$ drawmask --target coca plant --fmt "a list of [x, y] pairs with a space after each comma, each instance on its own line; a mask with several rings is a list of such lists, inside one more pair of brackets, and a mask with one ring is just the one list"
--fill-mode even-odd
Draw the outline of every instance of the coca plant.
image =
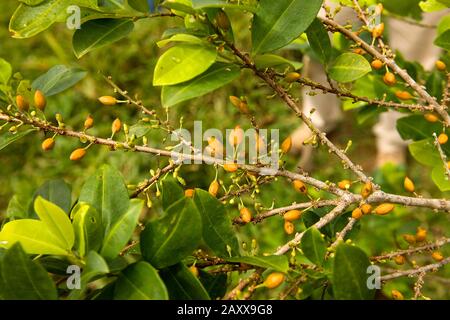
[[[445, 246], [450, 240], [427, 215], [445, 215], [450, 209], [450, 201], [443, 197], [431, 198], [412, 177], [401, 177], [400, 191], [384, 190], [370, 174], [348, 156], [351, 143], [343, 146], [329, 139], [302, 110], [298, 97], [298, 87], [316, 94], [331, 93], [340, 98], [349, 109], [359, 108], [361, 117], [372, 118], [390, 109], [399, 110], [405, 114], [397, 126], [402, 138], [413, 141], [408, 145], [412, 157], [430, 171], [432, 179], [441, 192], [450, 191], [447, 134], [450, 118], [447, 109], [449, 98], [447, 69], [450, 32], [446, 18], [440, 23], [435, 44], [445, 52], [432, 71], [424, 71], [420, 64], [407, 61], [394, 53], [384, 39], [384, 15], [397, 14], [414, 24], [403, 4], [411, 2], [411, 8], [433, 11], [447, 9], [447, 1], [400, 1], [386, 1], [387, 9], [375, 1], [343, 1], [342, 6], [352, 9], [360, 20], [344, 25], [337, 22], [340, 9], [331, 9], [318, 0], [170, 0], [149, 2], [145, 0], [20, 0], [8, 26], [13, 38], [30, 38], [62, 22], [73, 29], [72, 45], [75, 57], [88, 59], [92, 51], [101, 50], [130, 35], [136, 23], [154, 19], [169, 19], [171, 27], [156, 36], [162, 52], [153, 71], [153, 86], [161, 89], [160, 106], [152, 108], [106, 75], [104, 81], [112, 88], [98, 99], [99, 108], [106, 108], [116, 117], [108, 134], [95, 131], [96, 119], [87, 112], [78, 123], [47, 111], [53, 96], [71, 88], [82, 79], [93, 76], [79, 68], [57, 65], [33, 81], [24, 79], [4, 60], [0, 59], [0, 150], [30, 134], [42, 137], [42, 152], [51, 153], [64, 138], [78, 140], [79, 146], [66, 156], [76, 166], [101, 148], [129, 154], [150, 154], [159, 158], [159, 166], [150, 168], [150, 176], [136, 186], [130, 186], [119, 171], [110, 165], [103, 165], [94, 175], [81, 177], [85, 181], [73, 204], [70, 186], [61, 180], [51, 180], [37, 190], [26, 212], [12, 209], [19, 207], [16, 198], [12, 199], [0, 231], [0, 299], [248, 299], [257, 298], [302, 299], [375, 299], [377, 292], [393, 299], [426, 299], [422, 288], [445, 277], [445, 267], [450, 261]], [[289, 165], [292, 141], [288, 138], [278, 142], [260, 138], [258, 107], [246, 98], [247, 92], [239, 97], [230, 92], [227, 107], [236, 109], [249, 126], [255, 128], [256, 148], [272, 146], [270, 154], [280, 158], [275, 167], [259, 160], [254, 163], [237, 163], [219, 139], [209, 138], [207, 154], [200, 152], [180, 135], [177, 142], [166, 141], [184, 121], [172, 125], [165, 117], [179, 103], [187, 104], [218, 89], [254, 77], [263, 86], [269, 102], [278, 100], [313, 133], [307, 143], [329, 151], [327, 162], [346, 171], [346, 179], [339, 181]], [[407, 234], [401, 234], [367, 249], [368, 234], [357, 234], [362, 225], [375, 233], [412, 217], [419, 207], [422, 217]], [[302, 75], [302, 64], [285, 53], [289, 50], [310, 51], [324, 65], [330, 83], [317, 83]], [[280, 221], [288, 240], [272, 252], [260, 252], [258, 243], [265, 234], [256, 232], [272, 219]], [[215, 168], [215, 177], [208, 188], [187, 187], [181, 169], [191, 165], [186, 160]], [[288, 206], [280, 206], [275, 193], [272, 208], [266, 208], [258, 201], [266, 186], [276, 182], [296, 191]], [[239, 125], [228, 135], [233, 152], [246, 142]], [[120, 120], [124, 105], [139, 111], [128, 124]], [[164, 130], [165, 141], [150, 140], [148, 136], [155, 130]], [[256, 239], [242, 242], [243, 236], [251, 229]], [[325, 15], [317, 15], [323, 6]]]

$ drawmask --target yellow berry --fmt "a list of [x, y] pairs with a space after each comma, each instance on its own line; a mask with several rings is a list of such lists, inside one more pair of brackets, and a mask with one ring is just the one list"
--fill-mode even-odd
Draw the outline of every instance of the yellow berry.
[[120, 132], [122, 127], [122, 124], [119, 118], [117, 118], [113, 121], [111, 129], [113, 134]]
[[197, 267], [195, 265], [191, 265], [193, 266], [189, 267], [189, 271], [196, 277], [200, 276], [199, 275], [199, 272]]
[[394, 205], [389, 203], [385, 203], [381, 204], [375, 208], [375, 213], [378, 215], [385, 215], [389, 213], [394, 209]]
[[352, 212], [352, 217], [353, 219], [357, 219], [357, 220], [361, 218], [363, 215], [363, 213], [361, 209], [359, 208], [355, 208]]
[[351, 185], [351, 181], [347, 180], [343, 180], [338, 183], [338, 187], [343, 190], [345, 190], [349, 189]]
[[86, 154], [86, 150], [83, 148], [78, 148], [73, 151], [70, 156], [70, 160], [75, 161], [81, 160]]
[[43, 141], [41, 146], [44, 151], [48, 151], [53, 149], [55, 144], [55, 140], [52, 138], [48, 138]]
[[437, 69], [440, 71], [445, 71], [446, 69], [446, 65], [443, 61], [439, 60], [435, 63]]
[[231, 173], [234, 172], [236, 172], [238, 169], [238, 165], [235, 163], [227, 163], [223, 165], [224, 170]]
[[192, 198], [194, 197], [195, 191], [194, 189], [186, 189], [184, 193], [185, 195], [185, 197]]
[[438, 137], [438, 141], [440, 145], [441, 144], [442, 145], [447, 143], [448, 141], [448, 137], [445, 133], [441, 133]]
[[412, 95], [407, 91], [397, 91], [395, 94], [398, 99], [403, 100], [408, 100], [412, 99]]
[[294, 189], [299, 192], [302, 193], [307, 193], [307, 188], [305, 184], [302, 181], [298, 180], [294, 180], [293, 183]]
[[441, 252], [437, 251], [436, 251], [432, 253], [432, 258], [437, 262], [439, 262], [443, 260], [444, 258]]
[[428, 231], [424, 228], [418, 227], [416, 232], [416, 236], [415, 237], [417, 242], [422, 242], [426, 240], [427, 232]]
[[295, 232], [295, 228], [294, 224], [290, 221], [285, 221], [284, 224], [284, 229], [286, 233], [286, 234], [290, 235], [294, 233]]
[[383, 78], [384, 83], [389, 86], [392, 86], [396, 84], [396, 79], [394, 74], [390, 72], [386, 72]]
[[244, 207], [240, 210], [240, 217], [242, 221], [242, 222], [247, 223], [251, 222], [252, 218], [252, 214], [248, 208]]
[[412, 245], [414, 245], [416, 242], [416, 237], [413, 235], [409, 234], [405, 234], [402, 236], [405, 241]]
[[282, 284], [285, 279], [285, 275], [282, 273], [278, 272], [274, 272], [269, 275], [264, 282], [264, 286], [270, 289], [276, 288], [277, 287]]
[[244, 133], [240, 126], [238, 124], [234, 129], [230, 131], [229, 138], [229, 143], [234, 146], [236, 146], [242, 143], [244, 137]]
[[395, 256], [394, 259], [395, 263], [398, 265], [402, 265], [404, 264], [406, 259], [405, 258], [404, 256], [400, 255], [399, 256]]
[[413, 182], [409, 177], [405, 177], [404, 182], [404, 187], [406, 191], [411, 192], [411, 193], [415, 191], [415, 186]]
[[288, 73], [287, 73], [284, 79], [286, 80], [284, 81], [291, 83], [296, 81], [301, 78], [301, 75], [299, 73], [295, 72], [290, 72]]
[[291, 136], [289, 136], [283, 141], [281, 145], [281, 149], [284, 154], [286, 154], [291, 150], [292, 146], [292, 140]]
[[85, 130], [87, 130], [93, 127], [94, 123], [94, 120], [92, 116], [90, 115], [89, 114], [85, 120], [84, 125]]
[[435, 114], [431, 113], [428, 113], [424, 115], [424, 118], [429, 122], [433, 123], [439, 121], [439, 119]]
[[367, 198], [368, 197], [372, 194], [373, 190], [373, 186], [371, 182], [368, 182], [363, 185], [363, 186], [360, 193], [363, 198]]
[[47, 103], [44, 95], [41, 90], [36, 90], [34, 96], [34, 106], [42, 111], [44, 111]]
[[224, 149], [223, 145], [220, 140], [216, 139], [216, 137], [209, 137], [208, 140], [208, 147], [207, 147], [212, 157], [220, 157], [223, 153]]
[[384, 23], [381, 23], [379, 24], [373, 28], [372, 33], [373, 38], [378, 38], [382, 36], [384, 32], [385, 27]]
[[376, 59], [371, 62], [371, 64], [372, 68], [376, 70], [378, 70], [382, 68], [383, 66], [383, 62], [380, 60]]
[[28, 111], [29, 107], [29, 103], [26, 100], [22, 95], [17, 95], [16, 98], [16, 103], [18, 108], [20, 112]]
[[361, 210], [365, 216], [366, 215], [367, 215], [371, 213], [372, 211], [372, 207], [371, 205], [366, 203], [366, 204], [361, 205]]
[[217, 180], [213, 180], [215, 181], [212, 181], [209, 187], [208, 193], [209, 192], [212, 196], [216, 197], [220, 187], [219, 182]]
[[102, 96], [97, 99], [104, 105], [107, 106], [112, 106], [117, 104], [117, 99], [115, 97], [109, 96]]
[[298, 220], [301, 216], [302, 212], [299, 210], [289, 210], [291, 211], [287, 211], [283, 216], [283, 218], [287, 221], [293, 221]]
[[400, 291], [396, 290], [392, 290], [391, 293], [393, 299], [396, 300], [404, 300], [404, 296], [403, 295]]

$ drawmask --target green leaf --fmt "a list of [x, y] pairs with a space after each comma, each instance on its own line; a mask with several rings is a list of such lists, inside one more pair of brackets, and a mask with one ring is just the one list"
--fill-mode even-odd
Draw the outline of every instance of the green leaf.
[[332, 278], [334, 298], [338, 300], [364, 300], [373, 298], [375, 291], [368, 289], [367, 282], [368, 275], [367, 269], [370, 265], [368, 257], [362, 250], [357, 247], [345, 244], [339, 244], [336, 250]]
[[201, 215], [203, 226], [203, 239], [207, 246], [219, 257], [226, 257], [239, 255], [239, 244], [232, 226], [231, 219], [227, 216], [224, 205], [218, 200], [207, 192], [200, 189], [196, 189], [194, 199], [197, 208]]
[[414, 140], [414, 141], [426, 139], [432, 137], [433, 133], [442, 131], [442, 125], [438, 123], [431, 123], [426, 121], [423, 116], [419, 115], [411, 115], [413, 116], [403, 117], [397, 120], [397, 130], [404, 141], [405, 140]]
[[28, 200], [27, 197], [20, 194], [15, 194], [11, 199], [8, 204], [8, 206], [6, 212], [7, 217], [13, 219], [27, 218], [29, 217], [28, 212], [29, 198]]
[[170, 107], [179, 103], [185, 101], [204, 95], [221, 87], [229, 83], [239, 77], [240, 73], [240, 69], [239, 66], [222, 63], [217, 63], [212, 66], [203, 74], [187, 82], [181, 84], [170, 86], [164, 86], [162, 90], [162, 95], [161, 99], [164, 107]]
[[103, 229], [101, 223], [101, 217], [95, 208], [85, 203], [78, 203], [72, 211], [73, 222], [73, 226], [75, 234], [75, 247], [80, 257], [84, 257], [90, 250], [97, 251], [101, 248], [103, 238]]
[[208, 293], [201, 283], [184, 264], [180, 263], [175, 265], [161, 270], [160, 275], [166, 286], [168, 290], [170, 300], [210, 300]]
[[32, 88], [41, 90], [47, 97], [54, 95], [63, 91], [73, 86], [81, 80], [86, 76], [87, 72], [79, 68], [69, 68], [63, 65], [56, 65], [49, 70], [44, 74], [34, 80], [32, 84]]
[[173, 179], [166, 179], [162, 181], [162, 206], [163, 210], [166, 210], [175, 203], [184, 198], [184, 192], [183, 190], [177, 182]]
[[24, 137], [30, 133], [36, 131], [36, 129], [32, 128], [34, 129], [29, 129], [21, 131], [15, 132], [17, 133], [5, 132], [0, 134], [0, 150], [4, 149], [5, 148], [10, 144]]
[[134, 23], [128, 19], [97, 19], [95, 20], [91, 20], [81, 25], [81, 28], [76, 30], [73, 36], [72, 41], [74, 51], [77, 58], [80, 58], [86, 54], [94, 50], [117, 41], [127, 36], [134, 28]]
[[72, 205], [71, 191], [71, 187], [64, 180], [60, 179], [56, 179], [54, 180], [49, 180], [43, 183], [36, 191], [33, 196], [29, 209], [30, 214], [36, 214], [34, 207], [34, 203], [37, 198], [41, 197], [53, 203], [62, 209], [68, 214], [70, 210]]
[[426, 139], [411, 143], [408, 147], [411, 154], [418, 162], [424, 165], [435, 167], [437, 165], [441, 163], [439, 152], [437, 150], [433, 139]]
[[325, 258], [326, 250], [326, 243], [318, 229], [313, 227], [306, 230], [301, 243], [301, 248], [306, 257], [312, 262], [318, 266], [322, 266]]
[[315, 19], [306, 31], [307, 37], [308, 37], [308, 41], [311, 47], [314, 52], [318, 57], [320, 59], [321, 63], [327, 66], [330, 61], [331, 61], [333, 57], [333, 53], [331, 44], [329, 36], [327, 31], [324, 27], [320, 20]]
[[294, 68], [296, 70], [300, 69], [303, 67], [303, 63], [290, 60], [284, 58], [278, 55], [272, 54], [261, 54], [263, 55], [258, 55], [254, 57], [255, 64], [258, 69], [264, 69], [273, 67], [284, 66], [290, 66]]
[[128, 4], [133, 8], [141, 12], [149, 12], [150, 10], [149, 2], [146, 0], [128, 0]]
[[244, 263], [253, 266], [264, 268], [268, 268], [276, 270], [285, 273], [289, 272], [289, 265], [288, 260], [286, 256], [270, 255], [272, 256], [247, 256], [227, 258], [226, 261], [236, 263]]
[[227, 0], [192, 0], [193, 7], [194, 9], [213, 8], [238, 8], [244, 10], [250, 11], [251, 12], [255, 12], [256, 10], [256, 6], [251, 4], [246, 4], [237, 2], [233, 3]]
[[425, 12], [431, 12], [438, 11], [442, 10], [447, 9], [447, 5], [438, 0], [427, 0], [425, 1], [420, 1], [419, 5], [421, 9]]
[[8, 222], [3, 227], [0, 233], [0, 247], [9, 248], [19, 241], [26, 253], [33, 254], [66, 255], [71, 253], [59, 244], [60, 240], [56, 236], [52, 234], [47, 225], [42, 221], [30, 219], [22, 219]]
[[206, 71], [215, 61], [217, 56], [217, 52], [215, 48], [211, 46], [204, 46], [188, 44], [181, 44], [167, 50], [159, 59], [155, 67], [153, 83], [156, 86], [175, 85], [192, 79]]
[[127, 211], [129, 206], [129, 199], [128, 192], [123, 179], [121, 173], [113, 167], [108, 165], [104, 165], [97, 171], [95, 175], [90, 177], [81, 189], [79, 201], [87, 203], [94, 207], [101, 214], [102, 220], [102, 224], [104, 229], [105, 235], [109, 233], [110, 229], [116, 222], [120, 220]]
[[228, 278], [226, 274], [211, 274], [202, 270], [199, 270], [200, 280], [203, 286], [212, 300], [220, 299], [225, 295], [227, 288], [227, 280]]
[[10, 64], [5, 60], [1, 58], [0, 59], [0, 84], [4, 84], [6, 85], [11, 77], [12, 73], [12, 68]]
[[77, 300], [81, 298], [85, 292], [89, 283], [97, 278], [109, 273], [109, 268], [106, 262], [99, 254], [94, 251], [90, 251], [86, 257], [86, 265], [83, 270], [81, 274], [80, 283], [80, 289], [72, 289], [70, 293], [68, 298], [73, 300]]
[[332, 79], [342, 83], [351, 82], [356, 80], [362, 77], [368, 73], [372, 70], [370, 65], [368, 61], [362, 56], [357, 54], [351, 53], [345, 53], [336, 58], [334, 63], [329, 70], [329, 74]]
[[281, 48], [290, 43], [304, 32], [309, 26], [317, 15], [322, 5], [322, 0], [280, 0], [276, 1], [270, 0], [261, 0], [255, 16], [253, 20], [252, 31], [253, 53], [258, 54], [269, 52]]
[[115, 284], [114, 297], [115, 300], [168, 300], [168, 293], [164, 283], [161, 279], [157, 271], [149, 263], [143, 262], [139, 262], [130, 266], [122, 272]]
[[432, 179], [434, 183], [438, 186], [439, 190], [443, 192], [448, 191], [450, 191], [450, 181], [443, 166], [443, 164], [440, 164], [433, 168], [432, 173]]
[[4, 290], [3, 291], [4, 298], [8, 300], [57, 300], [57, 293], [55, 285], [44, 268], [37, 263], [30, 260], [20, 245], [21, 244], [16, 244], [7, 251], [1, 260], [1, 266]]
[[448, 30], [444, 32], [435, 39], [434, 44], [439, 47], [443, 48], [447, 50], [450, 50], [450, 30]]
[[176, 264], [193, 252], [197, 247], [201, 239], [202, 229], [202, 224], [200, 215], [191, 199], [185, 198], [180, 200], [168, 208], [165, 215], [158, 220], [149, 222], [141, 234], [141, 250], [144, 258], [158, 268], [162, 268]]
[[111, 227], [109, 231], [104, 238], [103, 245], [101, 250], [101, 254], [104, 258], [108, 259], [112, 259], [118, 256], [120, 252], [129, 241], [137, 225], [140, 213], [141, 213], [144, 205], [143, 201], [139, 199], [134, 199], [130, 201], [130, 205], [128, 211]]
[[71, 250], [74, 244], [75, 238], [74, 233], [71, 222], [68, 216], [61, 208], [39, 196], [36, 199], [34, 203], [35, 211], [39, 217], [42, 222], [46, 225], [48, 229], [58, 240], [58, 245], [64, 249]]
[[157, 46], [161, 48], [167, 45], [172, 42], [179, 42], [188, 43], [196, 45], [205, 45], [208, 43], [207, 42], [191, 34], [180, 33], [172, 36], [171, 37], [157, 42]]

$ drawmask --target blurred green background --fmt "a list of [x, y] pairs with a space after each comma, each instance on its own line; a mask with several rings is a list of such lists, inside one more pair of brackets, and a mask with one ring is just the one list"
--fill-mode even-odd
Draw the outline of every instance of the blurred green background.
[[[56, 64], [79, 66], [89, 72], [87, 77], [75, 87], [61, 94], [50, 97], [46, 112], [47, 118], [53, 120], [56, 113], [60, 113], [69, 127], [80, 130], [87, 115], [91, 113], [96, 123], [90, 133], [104, 137], [109, 137], [111, 123], [117, 116], [130, 125], [137, 123], [141, 115], [133, 107], [125, 106], [105, 107], [98, 104], [97, 97], [104, 95], [114, 95], [113, 91], [103, 80], [102, 75], [111, 75], [114, 81], [134, 95], [138, 96], [148, 108], [154, 108], [161, 117], [165, 117], [165, 112], [160, 105], [160, 89], [152, 87], [153, 68], [161, 52], [155, 43], [167, 27], [177, 25], [177, 21], [169, 19], [153, 19], [138, 22], [134, 31], [129, 37], [117, 43], [95, 51], [77, 61], [71, 50], [71, 31], [59, 24], [31, 39], [19, 40], [11, 38], [8, 31], [8, 22], [16, 6], [16, 1], [3, 1], [0, 16], [0, 56], [11, 63], [15, 72], [20, 72], [26, 79], [34, 79]], [[0, 151], [0, 217], [6, 213], [10, 199], [16, 195], [25, 202], [30, 200], [35, 190], [47, 180], [61, 178], [71, 185], [74, 202], [82, 183], [103, 163], [112, 164], [120, 170], [129, 184], [133, 185], [149, 177], [149, 170], [164, 166], [168, 161], [151, 155], [126, 152], [111, 152], [105, 147], [92, 146], [84, 160], [73, 164], [69, 159], [70, 152], [83, 144], [74, 139], [58, 138], [55, 150], [44, 154], [40, 147], [44, 133], [30, 135]], [[169, 114], [173, 126], [177, 127], [182, 115], [184, 128], [192, 128], [194, 120], [202, 120], [204, 128], [230, 129], [240, 124], [244, 129], [250, 127], [248, 120], [237, 112], [228, 101], [228, 95], [247, 96], [251, 109], [255, 112], [257, 121], [262, 127], [279, 129], [281, 138], [288, 136], [300, 123], [278, 99], [267, 99], [272, 93], [245, 71], [241, 78], [226, 87], [204, 97], [172, 107]], [[348, 155], [366, 170], [374, 175], [385, 191], [406, 194], [402, 186], [403, 179], [406, 173], [415, 181], [419, 194], [425, 197], [448, 197], [437, 190], [430, 178], [430, 173], [411, 159], [407, 168], [390, 166], [380, 169], [374, 169], [375, 145], [371, 130], [372, 122], [358, 127], [354, 112], [346, 112], [344, 120], [329, 137], [344, 149], [349, 139], [353, 142]], [[408, 247], [400, 236], [405, 233], [415, 233], [416, 227], [421, 226], [429, 229], [429, 240], [449, 234], [448, 215], [415, 208], [408, 209], [398, 207], [395, 213], [386, 217], [367, 217], [361, 221], [359, 231], [353, 233], [354, 241], [370, 255]], [[283, 218], [274, 217], [259, 224], [236, 228], [248, 248], [252, 239], [257, 239], [259, 253], [271, 252], [290, 239], [283, 232]], [[256, 201], [268, 209], [274, 202], [275, 207], [308, 200], [305, 196], [296, 194], [288, 181], [280, 179], [273, 183], [262, 186], [255, 199], [245, 195], [242, 200], [251, 209]], [[343, 170], [338, 160], [322, 148], [315, 150], [312, 175], [319, 179], [336, 182], [343, 179], [355, 179], [348, 171]], [[183, 167], [180, 174], [186, 181], [188, 187], [206, 188], [216, 175], [213, 167], [192, 165]], [[440, 298], [450, 298], [449, 288], [450, 270], [446, 270], [425, 283], [424, 294]], [[412, 295], [413, 279], [400, 279], [385, 286], [388, 293], [393, 286], [405, 293], [405, 298]], [[149, 136], [150, 146], [164, 147], [165, 132], [155, 129]], [[242, 16], [237, 16], [232, 18], [234, 27], [246, 31], [248, 21]], [[288, 169], [296, 170], [297, 157], [290, 155], [284, 159]], [[248, 34], [244, 31], [239, 34], [239, 47], [248, 48]], [[230, 217], [238, 216], [238, 200], [228, 205]], [[286, 53], [290, 58], [300, 61], [302, 53], [294, 50]], [[432, 262], [428, 255], [416, 259], [419, 265]], [[221, 169], [219, 177], [229, 184], [229, 178]], [[150, 216], [158, 209], [158, 200], [154, 200], [156, 206], [148, 212]], [[311, 190], [313, 197], [323, 197], [327, 195]], [[303, 223], [297, 223], [296, 227], [299, 231], [304, 227]], [[410, 264], [400, 268], [412, 268]], [[391, 262], [386, 266], [395, 267]], [[300, 93], [297, 87], [293, 92]], [[443, 250], [448, 255], [450, 251]]]

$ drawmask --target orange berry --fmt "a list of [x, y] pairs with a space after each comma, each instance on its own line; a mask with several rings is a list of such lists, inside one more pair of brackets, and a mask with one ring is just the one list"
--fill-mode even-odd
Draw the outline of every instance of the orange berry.
[[117, 104], [117, 99], [115, 97], [109, 96], [102, 96], [97, 99], [104, 105], [107, 106], [112, 106]]
[[394, 209], [394, 205], [389, 203], [383, 203], [385, 204], [380, 204], [380, 205], [376, 207], [375, 212], [378, 215], [385, 215], [389, 213]]
[[362, 55], [366, 54], [366, 51], [364, 49], [360, 48], [355, 48], [353, 51], [353, 53], [360, 55]]
[[285, 221], [284, 224], [284, 229], [286, 233], [286, 234], [290, 235], [294, 233], [295, 232], [295, 228], [294, 224], [290, 221]]
[[439, 119], [436, 115], [431, 113], [428, 113], [424, 115], [424, 118], [429, 122], [433, 123], [439, 121]]
[[363, 185], [363, 186], [360, 193], [361, 195], [364, 199], [368, 197], [372, 194], [373, 190], [373, 186], [371, 182], [368, 182]]
[[234, 106], [239, 108], [240, 105], [242, 101], [241, 100], [241, 99], [236, 96], [230, 96], [229, 99], [230, 101]]
[[301, 216], [302, 212], [299, 210], [289, 210], [291, 211], [287, 211], [283, 216], [283, 218], [287, 221], [293, 221], [298, 220]]
[[438, 141], [440, 145], [441, 144], [442, 145], [447, 143], [448, 141], [448, 137], [445, 133], [441, 133], [438, 137]]
[[238, 165], [235, 163], [227, 163], [223, 165], [224, 170], [231, 173], [234, 172], [236, 172], [238, 169]]
[[435, 65], [438, 70], [441, 71], [445, 71], [447, 67], [446, 68], [446, 64], [443, 61], [439, 60], [437, 61], [436, 61]]
[[84, 123], [84, 127], [86, 131], [87, 130], [93, 127], [94, 123], [94, 120], [92, 116], [90, 115], [88, 115]]
[[48, 151], [53, 149], [55, 144], [55, 140], [52, 138], [48, 138], [43, 141], [41, 146], [44, 151]]
[[222, 144], [219, 140], [214, 137], [210, 137], [206, 140], [208, 140], [208, 146], [207, 148], [212, 157], [219, 157], [222, 155], [223, 155], [224, 148]]
[[408, 100], [412, 99], [412, 95], [407, 91], [397, 91], [395, 94], [398, 99], [403, 100]]
[[252, 215], [251, 211], [248, 208], [244, 207], [240, 210], [240, 217], [242, 221], [242, 222], [246, 223], [250, 223], [252, 220]]
[[119, 118], [117, 118], [113, 121], [111, 129], [113, 134], [115, 134], [121, 131], [122, 125], [122, 124]]
[[230, 131], [229, 138], [229, 143], [234, 146], [236, 146], [242, 143], [244, 137], [244, 133], [240, 126], [238, 124], [234, 129]]
[[432, 253], [432, 258], [437, 262], [439, 262], [443, 260], [444, 258], [441, 252], [437, 251], [436, 251]]
[[47, 103], [44, 95], [41, 90], [36, 90], [34, 96], [34, 106], [42, 111], [44, 111]]
[[407, 234], [405, 234], [402, 236], [405, 241], [412, 245], [414, 245], [416, 242], [416, 237], [413, 235]]
[[384, 23], [381, 23], [379, 24], [373, 28], [372, 33], [373, 38], [378, 38], [382, 36], [384, 32], [385, 27]]
[[286, 82], [292, 83], [296, 81], [301, 78], [301, 75], [299, 73], [295, 72], [290, 72], [286, 74], [285, 78], [284, 78]]
[[20, 112], [28, 111], [29, 107], [29, 103], [26, 100], [22, 95], [17, 95], [16, 98], [16, 103], [18, 108]]
[[75, 161], [81, 160], [86, 154], [86, 150], [83, 148], [78, 148], [73, 151], [70, 156], [70, 160]]
[[367, 215], [371, 213], [372, 211], [372, 207], [371, 205], [366, 203], [366, 204], [361, 205], [361, 210], [365, 216], [366, 215]]
[[422, 242], [426, 240], [427, 232], [428, 231], [424, 228], [418, 227], [416, 233], [415, 237], [417, 242]]
[[404, 300], [404, 296], [403, 295], [400, 291], [396, 290], [392, 290], [391, 293], [393, 299], [396, 300]]
[[281, 145], [281, 149], [282, 153], [286, 154], [291, 150], [292, 146], [292, 137], [290, 136], [283, 141]]
[[189, 271], [196, 277], [200, 276], [199, 275], [199, 272], [197, 267], [195, 265], [191, 265], [193, 266], [189, 267]]
[[390, 72], [386, 72], [383, 78], [384, 83], [389, 86], [392, 86], [396, 84], [396, 79], [394, 74]]
[[195, 191], [194, 189], [186, 189], [184, 193], [186, 195], [184, 196], [188, 198], [192, 198], [194, 197]]
[[338, 183], [338, 187], [343, 190], [345, 190], [349, 189], [351, 185], [351, 181], [347, 180], [343, 180]]
[[212, 196], [216, 197], [220, 187], [219, 182], [217, 180], [213, 180], [215, 181], [212, 181], [209, 187], [208, 193], [209, 192]]
[[415, 186], [413, 182], [410, 178], [406, 177], [405, 176], [404, 183], [404, 187], [406, 191], [411, 192], [411, 193], [415, 191]]
[[398, 265], [402, 265], [404, 264], [406, 259], [405, 258], [404, 256], [400, 255], [399, 256], [395, 256], [394, 258], [394, 262]]
[[302, 181], [298, 180], [294, 180], [293, 183], [294, 189], [299, 192], [302, 193], [307, 193], [307, 188], [305, 184]]
[[282, 284], [285, 279], [285, 275], [282, 273], [278, 272], [274, 272], [269, 275], [264, 282], [264, 286], [270, 289], [276, 288], [277, 287]]
[[376, 70], [378, 70], [382, 68], [383, 66], [383, 62], [380, 60], [376, 59], [371, 62], [371, 64], [372, 68]]
[[357, 219], [357, 220], [361, 218], [363, 215], [363, 213], [361, 209], [359, 208], [355, 208], [352, 212], [352, 217], [353, 219]]

